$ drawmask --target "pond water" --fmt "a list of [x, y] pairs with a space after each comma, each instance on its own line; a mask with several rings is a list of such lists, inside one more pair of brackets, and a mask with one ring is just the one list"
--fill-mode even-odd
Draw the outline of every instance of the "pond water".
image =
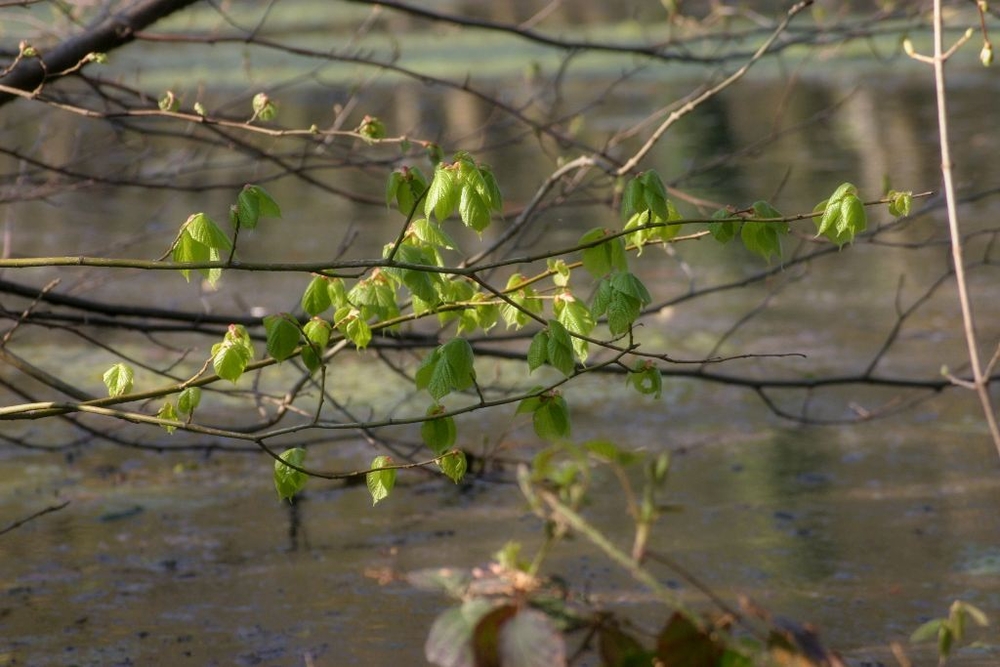
[[[250, 453], [146, 452], [95, 442], [47, 453], [0, 442], [0, 526], [64, 499], [71, 504], [0, 538], [0, 665], [118, 664], [357, 665], [419, 664], [430, 623], [449, 602], [387, 576], [427, 567], [482, 565], [509, 537], [536, 546], [541, 534], [503, 468], [459, 488], [418, 474], [404, 475], [393, 497], [373, 509], [365, 488], [316, 481], [295, 510], [276, 502], [265, 457]], [[667, 375], [663, 400], [638, 402], [605, 379], [585, 379], [568, 392], [576, 438], [609, 437], [623, 446], [675, 452], [668, 501], [681, 509], [662, 518], [653, 542], [727, 599], [745, 594], [780, 615], [817, 624], [827, 641], [860, 664], [894, 664], [887, 647], [960, 598], [988, 612], [993, 628], [973, 635], [981, 644], [959, 652], [952, 665], [992, 665], [1000, 662], [1000, 468], [972, 396], [956, 390], [927, 396], [893, 417], [850, 426], [799, 426], [775, 416], [750, 390]], [[865, 193], [879, 193], [886, 173], [900, 189], [938, 189], [933, 103], [925, 70], [898, 63], [876, 73], [844, 70], [790, 82], [770, 71], [754, 76], [689, 119], [649, 159], [666, 179], [700, 197], [743, 205], [765, 196], [783, 211], [808, 211], [842, 181], [851, 179]], [[760, 262], [731, 248], [691, 243], [672, 257], [648, 253], [638, 263], [645, 280], [666, 286], [661, 317], [649, 325], [651, 340], [678, 358], [700, 358], [721, 343], [721, 352], [803, 352], [808, 358], [726, 363], [720, 373], [852, 373], [870, 362], [893, 324], [896, 299], [913, 302], [948, 268], [945, 248], [921, 243], [944, 236], [939, 207], [878, 244], [868, 242], [742, 290], [727, 290], [686, 306], [689, 290], [725, 283], [761, 270]], [[157, 256], [191, 210], [224, 211], [235, 189], [192, 193], [118, 191], [114, 201], [90, 190], [20, 205], [7, 218], [7, 236], [16, 254], [98, 254], [117, 242], [126, 256]], [[426, 128], [445, 115], [456, 143], [488, 156], [511, 199], [525, 202], [554, 162], [459, 94], [429, 99], [424, 89], [402, 85], [370, 90], [362, 101], [391, 126]], [[244, 259], [326, 259], [354, 229], [363, 230], [345, 256], [376, 256], [399, 222], [378, 207], [321, 196], [288, 178], [267, 186], [286, 211], [283, 225], [260, 229], [243, 245]], [[225, 278], [218, 292], [180, 284], [163, 291], [155, 281], [79, 270], [59, 272], [67, 289], [88, 298], [184, 307], [222, 313], [291, 309], [303, 287], [302, 275], [261, 280], [247, 273]], [[952, 101], [963, 193], [993, 191], [1000, 182], [1000, 133], [981, 120], [994, 114], [1000, 91], [995, 74], [969, 70], [955, 75]], [[942, 364], [962, 369], [963, 347], [949, 285], [905, 325], [896, 348], [877, 365], [884, 374], [932, 379]], [[639, 588], [578, 539], [557, 549], [547, 569], [653, 628], [660, 616]], [[640, 79], [619, 97], [609, 96], [584, 134], [623, 124], [691, 89], [691, 81]], [[49, 136], [51, 154], [107, 142], [110, 128], [24, 111], [3, 130], [19, 137]], [[854, 385], [813, 394], [809, 415], [836, 420], [912, 397], [898, 390]], [[536, 445], [528, 423], [494, 413], [461, 422], [460, 428], [511, 458], [526, 459]], [[104, 360], [87, 358], [74, 340], [53, 331], [13, 347], [98, 382]], [[349, 359], [340, 368], [346, 394], [362, 405], [395, 393], [391, 378]], [[561, 209], [527, 243], [571, 243], [608, 213], [598, 207], [581, 207], [578, 219]], [[975, 275], [983, 340], [1000, 333], [995, 271], [987, 266]], [[615, 538], [626, 541], [611, 478], [586, 515]], [[372, 456], [362, 443], [347, 441], [321, 449], [322, 468], [358, 469]], [[74, 436], [65, 426], [4, 423], [5, 434], [60, 447]], [[286, 98], [287, 123], [322, 116], [338, 91]], [[213, 185], [265, 179], [269, 168], [249, 160], [199, 175]], [[345, 172], [340, 187], [381, 197], [381, 176]], [[1000, 211], [996, 195], [963, 205], [966, 218], [988, 224]], [[755, 143], [774, 129], [806, 121], [835, 103], [840, 109], [757, 150]], [[6, 271], [2, 278], [41, 286], [55, 271]], [[719, 339], [733, 322], [766, 301], [766, 311], [726, 340]], [[122, 167], [170, 170], [168, 165], [136, 165], [140, 148], [122, 147]], [[590, 80], [566, 91], [580, 101], [610, 81]], [[696, 600], [691, 584], [664, 568], [656, 573]], [[775, 399], [793, 412], [807, 397], [790, 391]], [[699, 173], [699, 167], [736, 151], [726, 168]], [[153, 435], [150, 446], [188, 441]], [[912, 656], [930, 662], [930, 649], [914, 646]], [[14, 369], [0, 366], [0, 376], [18, 383]], [[699, 267], [693, 287], [684, 264]], [[21, 400], [4, 388], [3, 405]]]

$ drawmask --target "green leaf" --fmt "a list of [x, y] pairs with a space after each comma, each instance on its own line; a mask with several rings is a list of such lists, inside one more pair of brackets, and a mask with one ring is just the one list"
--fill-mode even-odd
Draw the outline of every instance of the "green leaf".
[[416, 385], [418, 389], [426, 389], [435, 400], [439, 400], [453, 391], [462, 391], [472, 386], [475, 380], [474, 357], [471, 345], [463, 338], [454, 338], [436, 349], [426, 357], [416, 372]]
[[[289, 357], [293, 354], [300, 341], [300, 331], [296, 322], [287, 314], [264, 316], [263, 321], [266, 333], [266, 344], [267, 352], [276, 360], [280, 362]], [[324, 285], [323, 292], [327, 293]]]
[[287, 499], [291, 501], [295, 494], [299, 493], [304, 487], [308, 478], [306, 474], [288, 466], [290, 464], [300, 468], [304, 466], [307, 451], [301, 448], [290, 448], [281, 453], [279, 457], [282, 460], [275, 461], [273, 477], [279, 500]]
[[549, 333], [547, 329], [543, 329], [536, 333], [533, 337], [527, 353], [527, 360], [530, 373], [547, 362], [548, 358]]
[[478, 232], [484, 231], [491, 223], [490, 205], [484, 196], [474, 187], [466, 186], [461, 189], [459, 208], [460, 217], [464, 224]]
[[457, 484], [463, 479], [467, 471], [467, 462], [466, 455], [461, 450], [454, 450], [439, 460], [439, 467], [444, 474]]
[[502, 194], [495, 176], [491, 169], [488, 166], [484, 165], [479, 168], [485, 185], [485, 192], [482, 193], [489, 205], [491, 210], [499, 212], [502, 211], [503, 203], [503, 199]]
[[241, 325], [231, 324], [228, 329], [223, 341], [214, 345], [212, 349], [213, 365], [216, 374], [223, 378], [235, 383], [243, 373], [254, 355], [252, 342], [246, 329]]
[[766, 201], [761, 200], [754, 203], [752, 206], [753, 213], [755, 218], [765, 219], [782, 218], [782, 214]]
[[103, 375], [103, 380], [110, 397], [119, 397], [124, 395], [130, 393], [133, 387], [134, 373], [131, 367], [124, 363], [120, 362], [109, 367]]
[[716, 241], [725, 244], [734, 238], [737, 230], [738, 220], [732, 217], [730, 213], [725, 209], [718, 209], [712, 216], [714, 222], [708, 224], [708, 230]]
[[436, 168], [428, 190], [424, 205], [424, 216], [430, 219], [432, 212], [439, 222], [448, 218], [458, 205], [461, 194], [461, 189], [453, 169], [439, 164]]
[[645, 286], [635, 275], [629, 272], [620, 272], [613, 274], [610, 278], [610, 284], [613, 289], [638, 301], [643, 305], [647, 305], [652, 302], [652, 298]]
[[264, 93], [262, 92], [255, 95], [252, 101], [253, 114], [254, 118], [267, 122], [275, 118], [277, 111], [274, 102]]
[[[166, 401], [159, 410], [157, 414], [157, 418], [168, 421], [180, 421], [174, 405], [171, 401]], [[160, 425], [168, 434], [172, 434], [175, 431], [177, 427], [171, 424], [162, 424]]]
[[626, 384], [633, 386], [642, 394], [647, 395], [652, 395], [657, 399], [661, 398], [662, 390], [662, 377], [660, 372], [650, 361], [639, 361], [634, 368], [626, 377]]
[[762, 256], [766, 261], [770, 261], [772, 255], [781, 256], [781, 248], [778, 224], [763, 222], [744, 222], [741, 229], [741, 239], [747, 249]]
[[347, 292], [343, 280], [340, 278], [327, 279], [327, 288], [332, 306], [335, 310], [340, 308], [349, 303]]
[[311, 346], [304, 346], [300, 353], [300, 358], [310, 373], [313, 373], [319, 369], [322, 365], [322, 358], [318, 352]]
[[259, 200], [255, 193], [251, 192], [244, 188], [239, 194], [237, 198], [237, 218], [238, 226], [243, 228], [250, 229], [256, 228], [260, 215], [260, 207]]
[[315, 317], [304, 324], [303, 331], [307, 340], [309, 341], [320, 351], [324, 350], [328, 345], [331, 333], [331, 327], [328, 322], [318, 317]]
[[[401, 188], [403, 184], [404, 178], [403, 174], [399, 171], [395, 170], [391, 172], [386, 184], [385, 196], [387, 208], [392, 205], [393, 201], [398, 201], [400, 190], [410, 193], [408, 186]], [[400, 210], [403, 211], [402, 205], [400, 203]], [[410, 211], [407, 208], [405, 212]], [[410, 203], [412, 207], [412, 201]]]
[[572, 344], [572, 338], [566, 328], [556, 320], [549, 320], [548, 324], [549, 332], [547, 354], [548, 363], [569, 378], [575, 371], [574, 351]]
[[366, 474], [366, 484], [374, 505], [388, 497], [394, 486], [396, 478], [397, 469], [385, 467], [392, 465], [393, 462], [390, 456], [381, 455], [374, 458], [370, 466], [372, 470]]
[[613, 335], [621, 335], [627, 332], [641, 313], [642, 307], [651, 302], [651, 296], [641, 281], [630, 272], [617, 272], [599, 283], [592, 305], [593, 316], [600, 316], [606, 313], [609, 329]]
[[442, 229], [440, 225], [433, 221], [425, 218], [421, 218], [412, 222], [410, 227], [417, 239], [426, 244], [447, 249], [454, 249], [458, 246], [453, 239]]
[[568, 407], [564, 398], [560, 395], [543, 395], [540, 399], [538, 407], [533, 411], [533, 426], [536, 433], [540, 438], [548, 440], [556, 440], [568, 437], [570, 433], [570, 425]]
[[571, 270], [565, 260], [561, 258], [555, 259], [549, 258], [547, 262], [548, 271], [553, 274], [552, 277], [553, 282], [556, 286], [563, 287], [567, 286], [570, 280]]
[[890, 214], [896, 217], [909, 216], [912, 206], [912, 192], [904, 192], [890, 191], [886, 196], [890, 200], [888, 206]]
[[543, 309], [542, 300], [537, 296], [537, 292], [529, 285], [521, 285], [527, 282], [522, 274], [515, 273], [508, 279], [505, 289], [505, 294], [514, 305], [504, 302], [500, 307], [500, 313], [508, 327], [513, 326], [519, 329], [531, 320], [529, 313], [540, 314]]
[[260, 216], [269, 217], [281, 218], [282, 214], [280, 208], [276, 202], [266, 190], [260, 186], [248, 184], [244, 188], [244, 192], [251, 194], [256, 198]]
[[[615, 237], [604, 243], [584, 249], [581, 254], [584, 268], [596, 278], [600, 278], [613, 270], [627, 270], [627, 258], [623, 241], [621, 237]], [[595, 228], [586, 233], [580, 238], [578, 245], [585, 245], [611, 235], [611, 231], [603, 228]]]
[[[595, 320], [587, 306], [568, 292], [556, 296], [554, 303], [554, 310], [557, 320], [572, 334], [577, 334], [581, 336], [589, 336], [595, 327]], [[575, 354], [581, 363], [585, 363], [589, 354], [589, 342], [574, 335], [571, 340]]]
[[855, 195], [848, 195], [842, 200], [841, 207], [841, 218], [839, 223], [836, 228], [838, 237], [842, 237], [847, 236], [849, 240], [853, 240], [855, 235], [865, 230], [867, 226], [867, 220], [866, 211], [863, 202]]
[[[654, 198], [666, 201], [667, 197], [667, 191], [658, 173], [654, 170], [649, 170], [642, 173], [639, 177], [645, 187], [643, 188], [647, 193], [651, 193], [652, 198]], [[648, 202], [650, 198], [649, 194], [644, 196]], [[666, 218], [667, 216], [661, 216]]]
[[369, 115], [365, 115], [360, 125], [356, 128], [356, 132], [362, 136], [366, 140], [370, 143], [386, 137], [387, 132], [384, 124], [379, 118]]
[[177, 401], [177, 409], [181, 414], [192, 415], [200, 403], [201, 397], [201, 389], [198, 387], [188, 387], [180, 392]]
[[633, 229], [637, 230], [625, 236], [625, 241], [639, 248], [640, 252], [643, 247], [655, 233], [655, 229], [651, 227], [643, 227], [653, 222], [653, 217], [650, 211], [646, 210], [632, 215], [623, 227], [625, 231]]
[[[457, 430], [454, 418], [450, 417], [438, 417], [425, 420], [421, 426], [421, 436], [423, 441], [436, 455], [440, 455], [455, 444], [457, 437]], [[432, 405], [427, 412], [428, 417], [438, 414], [444, 409], [438, 405]]]
[[328, 309], [332, 304], [329, 286], [329, 281], [326, 277], [319, 275], [315, 275], [311, 280], [301, 297], [301, 307], [309, 316], [316, 316]]
[[621, 208], [621, 220], [625, 221], [637, 214], [644, 212], [647, 208], [645, 197], [645, 187], [639, 178], [632, 178], [627, 183], [622, 197]]
[[641, 313], [642, 305], [639, 301], [616, 290], [612, 290], [611, 297], [607, 307], [607, 321], [609, 330], [613, 335], [618, 336], [627, 333]]
[[[661, 241], [668, 242], [678, 235], [682, 228], [681, 224], [664, 224], [654, 230], [655, 234]], [[667, 215], [664, 219], [657, 215], [653, 221], [657, 223], [667, 223], [683, 220], [671, 201], [667, 200], [666, 205], [667, 211]], [[625, 271], [628, 266], [619, 269]]]
[[813, 217], [817, 225], [817, 235], [822, 235], [841, 246], [852, 241], [855, 235], [865, 229], [867, 225], [867, 218], [863, 203], [857, 195], [857, 189], [852, 183], [842, 183], [829, 199], [815, 206], [814, 213], [822, 213]]
[[[198, 242], [184, 229], [178, 237], [171, 251], [171, 257], [172, 261], [179, 264], [190, 263], [198, 263], [210, 261], [210, 253], [208, 247]], [[190, 271], [186, 269], [181, 269], [180, 271], [187, 281], [190, 281]]]
[[203, 213], [195, 213], [190, 216], [184, 224], [183, 228], [194, 240], [210, 249], [227, 250], [231, 249], [231, 241], [222, 231], [213, 220]]
[[[371, 340], [372, 334], [370, 327], [359, 311], [349, 306], [346, 306], [337, 311], [336, 317], [338, 322], [337, 325], [342, 332], [359, 350], [367, 347]], [[348, 311], [346, 315], [342, 316], [342, 311]]]

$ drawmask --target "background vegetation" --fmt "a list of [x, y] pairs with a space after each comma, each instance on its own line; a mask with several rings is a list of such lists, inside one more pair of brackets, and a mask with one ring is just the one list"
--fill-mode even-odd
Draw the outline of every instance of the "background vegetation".
[[[147, 0], [117, 4], [18, 3], [4, 9], [3, 245], [0, 436], [11, 475], [44, 456], [70, 477], [79, 456], [170, 456], [175, 475], [202, 461], [257, 453], [251, 469], [274, 480], [279, 499], [290, 502], [289, 545], [301, 544], [301, 499], [364, 481], [371, 503], [391, 502], [397, 485], [429, 484], [435, 493], [510, 493], [527, 502], [540, 533], [527, 547], [500, 527], [493, 562], [476, 570], [383, 568], [369, 575], [440, 591], [457, 599], [426, 631], [426, 659], [444, 665], [655, 664], [840, 664], [809, 626], [775, 617], [758, 602], [726, 600], [652, 537], [667, 511], [671, 454], [705, 441], [755, 441], [750, 414], [802, 428], [870, 423], [946, 422], [982, 467], [996, 466], [988, 442], [1000, 446], [989, 389], [997, 359], [993, 299], [996, 169], [962, 173], [961, 163], [996, 148], [989, 117], [976, 110], [958, 126], [965, 142], [950, 157], [944, 63], [968, 77], [992, 59], [986, 3], [650, 3], [174, 2]], [[562, 583], [550, 559], [570, 536], [635, 581], [644, 593], [621, 608]], [[927, 619], [915, 638], [937, 640], [942, 658], [985, 613], [961, 601], [943, 619]], [[937, 137], [930, 142], [909, 88], [878, 85], [887, 72], [938, 93]], [[10, 518], [10, 542], [81, 498], [61, 492]], [[957, 386], [972, 389], [947, 422], [932, 407]], [[27, 641], [2, 655], [15, 665], [34, 649]], [[587, 517], [596, 508], [611, 514], [617, 532]], [[111, 522], [132, 517], [130, 506], [100, 515]], [[209, 494], [223, 467], [200, 479]], [[893, 643], [894, 659], [905, 665], [907, 649]], [[688, 421], [692, 404], [713, 416]]]

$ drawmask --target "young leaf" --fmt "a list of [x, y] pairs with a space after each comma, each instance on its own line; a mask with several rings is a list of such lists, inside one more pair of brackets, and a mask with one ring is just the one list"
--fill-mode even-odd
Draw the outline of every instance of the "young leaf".
[[331, 328], [328, 322], [318, 317], [314, 317], [305, 324], [303, 328], [303, 332], [308, 340], [320, 351], [324, 350], [328, 345], [331, 333]]
[[366, 320], [359, 316], [356, 310], [352, 310], [353, 315], [347, 319], [343, 331], [345, 336], [354, 343], [357, 349], [365, 349], [371, 341], [372, 335], [371, 329]]
[[912, 192], [900, 192], [892, 191], [887, 194], [890, 199], [889, 206], [889, 213], [895, 217], [909, 216], [912, 206]]
[[566, 328], [556, 320], [549, 320], [548, 325], [549, 330], [547, 358], [549, 364], [568, 377], [572, 375], [575, 369], [574, 351], [572, 344], [572, 338]]
[[435, 222], [426, 218], [420, 218], [412, 222], [410, 228], [416, 238], [425, 244], [446, 249], [453, 249], [458, 246], [453, 239]]
[[326, 277], [319, 275], [315, 275], [312, 279], [303, 293], [301, 300], [302, 309], [310, 316], [316, 316], [328, 309], [332, 304], [329, 286], [329, 281]]
[[403, 174], [397, 170], [393, 170], [390, 174], [387, 180], [385, 192], [386, 206], [389, 207], [397, 198], [400, 187], [403, 181]]
[[210, 249], [227, 250], [231, 249], [231, 241], [222, 231], [213, 220], [203, 213], [195, 213], [188, 218], [183, 227], [194, 240]]
[[728, 242], [734, 238], [737, 230], [738, 220], [732, 217], [727, 209], [718, 209], [712, 216], [714, 222], [708, 224], [708, 229], [715, 240], [724, 244]]
[[781, 247], [777, 224], [762, 222], [744, 222], [741, 229], [741, 239], [747, 249], [762, 256], [766, 261], [770, 261], [771, 255], [781, 255]]
[[642, 181], [638, 178], [632, 178], [626, 185], [622, 198], [621, 205], [621, 215], [622, 221], [626, 221], [635, 214], [644, 212], [646, 210], [645, 187]]
[[626, 334], [641, 313], [641, 302], [617, 290], [612, 290], [610, 302], [607, 307], [607, 319], [609, 331], [616, 336]]
[[[174, 405], [171, 401], [166, 401], [159, 410], [157, 414], [157, 418], [167, 421], [180, 421]], [[176, 430], [177, 426], [170, 424], [161, 424], [161, 426], [168, 434], [172, 434]]]
[[[171, 258], [174, 263], [182, 264], [187, 263], [200, 263], [210, 261], [210, 253], [208, 247], [195, 240], [185, 229], [181, 231], [171, 251]], [[187, 281], [190, 281], [190, 271], [186, 269], [181, 269], [180, 271]]]
[[[581, 336], [589, 336], [595, 326], [595, 319], [585, 304], [574, 297], [567, 291], [554, 298], [554, 309], [556, 320], [560, 323], [572, 334], [577, 334]], [[575, 354], [581, 363], [585, 363], [589, 354], [589, 342], [573, 335], [572, 343]]]
[[639, 361], [633, 369], [626, 377], [626, 384], [633, 386], [642, 394], [647, 395], [652, 395], [657, 399], [661, 398], [662, 390], [662, 377], [660, 372], [650, 361]]
[[457, 450], [453, 450], [439, 460], [439, 467], [444, 474], [457, 484], [463, 479], [467, 470], [467, 460], [464, 452]]
[[610, 283], [613, 289], [638, 301], [643, 305], [648, 305], [653, 300], [645, 286], [635, 275], [629, 272], [617, 272], [610, 277]]
[[424, 359], [416, 373], [416, 388], [426, 389], [435, 400], [439, 400], [453, 391], [462, 391], [472, 386], [475, 380], [474, 357], [471, 345], [463, 338], [455, 338], [440, 346]]
[[515, 273], [508, 280], [504, 292], [514, 305], [504, 302], [500, 307], [500, 313], [508, 328], [512, 326], [519, 328], [525, 325], [531, 318], [529, 313], [538, 314], [542, 312], [543, 307], [541, 299], [537, 297], [537, 292], [528, 285], [523, 285], [527, 281], [521, 274]]
[[482, 193], [489, 205], [491, 210], [499, 212], [502, 211], [503, 203], [502, 194], [495, 176], [490, 167], [482, 164], [480, 171], [485, 187], [485, 192]]
[[256, 228], [260, 215], [260, 206], [258, 198], [255, 194], [244, 188], [239, 194], [237, 199], [236, 219], [240, 228], [252, 229]]
[[276, 202], [266, 190], [260, 186], [248, 184], [244, 186], [244, 192], [248, 193], [256, 198], [260, 216], [269, 217], [281, 218], [282, 216], [280, 208]]
[[570, 425], [568, 407], [563, 397], [557, 393], [553, 395], [544, 395], [540, 398], [538, 406], [533, 413], [533, 426], [536, 433], [539, 437], [548, 440], [556, 440], [568, 437], [570, 433]]
[[120, 362], [111, 366], [103, 375], [103, 380], [110, 397], [119, 397], [131, 392], [133, 385], [134, 373], [131, 367], [124, 363]]
[[[627, 270], [627, 257], [625, 252], [624, 243], [620, 237], [616, 237], [606, 242], [595, 246], [585, 248], [582, 252], [583, 267], [596, 278], [600, 278], [613, 270]], [[579, 240], [578, 245], [587, 245], [610, 235], [611, 231], [603, 228], [595, 228], [584, 234]]]
[[253, 358], [254, 354], [252, 343], [246, 328], [241, 325], [232, 324], [228, 329], [222, 342], [212, 346], [213, 367], [216, 373], [220, 377], [235, 383], [243, 373], [246, 367]]
[[[457, 431], [454, 419], [450, 417], [436, 417], [424, 421], [421, 426], [421, 436], [423, 441], [436, 455], [440, 455], [455, 444], [457, 437]], [[427, 412], [428, 417], [438, 414], [444, 409], [438, 405], [432, 405]]]
[[548, 361], [548, 348], [550, 335], [547, 329], [543, 329], [536, 333], [533, 337], [527, 353], [527, 360], [529, 367], [529, 372], [533, 371], [544, 364]]
[[433, 178], [428, 189], [424, 204], [424, 214], [428, 219], [433, 214], [439, 222], [448, 218], [458, 205], [461, 194], [461, 189], [453, 169], [439, 164], [435, 170]]
[[387, 497], [394, 486], [396, 478], [396, 470], [392, 468], [384, 469], [393, 463], [390, 456], [381, 455], [374, 458], [370, 465], [371, 471], [366, 474], [366, 483], [374, 505]]
[[780, 218], [784, 216], [766, 201], [761, 200], [754, 203], [752, 206], [753, 213], [755, 218], [765, 219]]
[[461, 190], [459, 206], [460, 217], [464, 224], [478, 232], [484, 231], [491, 224], [490, 205], [486, 199], [476, 188], [466, 185]]
[[300, 341], [300, 331], [298, 325], [292, 320], [288, 314], [264, 316], [263, 320], [266, 333], [266, 342], [267, 352], [276, 360], [280, 362], [289, 357], [293, 354]]
[[274, 119], [277, 112], [275, 104], [265, 93], [262, 92], [255, 95], [252, 101], [253, 117], [266, 122]]
[[179, 395], [177, 401], [177, 410], [182, 414], [191, 416], [200, 403], [201, 397], [201, 389], [198, 387], [186, 387]]
[[300, 468], [304, 466], [307, 451], [301, 448], [291, 448], [284, 451], [280, 456], [281, 461], [275, 461], [273, 477], [279, 500], [287, 499], [291, 501], [295, 494], [299, 493], [304, 487], [308, 478], [306, 474], [288, 466], [290, 464]]

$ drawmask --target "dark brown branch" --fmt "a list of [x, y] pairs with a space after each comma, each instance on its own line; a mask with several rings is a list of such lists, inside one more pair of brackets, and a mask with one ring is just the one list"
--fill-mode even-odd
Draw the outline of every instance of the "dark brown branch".
[[[92, 53], [107, 53], [128, 43], [135, 39], [135, 33], [194, 3], [198, 0], [142, 0], [133, 4], [125, 10], [105, 17], [90, 25], [85, 31], [66, 40], [38, 58], [23, 58], [0, 82], [5, 86], [25, 91], [33, 91], [47, 83], [60, 77], [68, 70], [74, 70]], [[14, 94], [0, 93], [0, 106], [16, 98]]]

